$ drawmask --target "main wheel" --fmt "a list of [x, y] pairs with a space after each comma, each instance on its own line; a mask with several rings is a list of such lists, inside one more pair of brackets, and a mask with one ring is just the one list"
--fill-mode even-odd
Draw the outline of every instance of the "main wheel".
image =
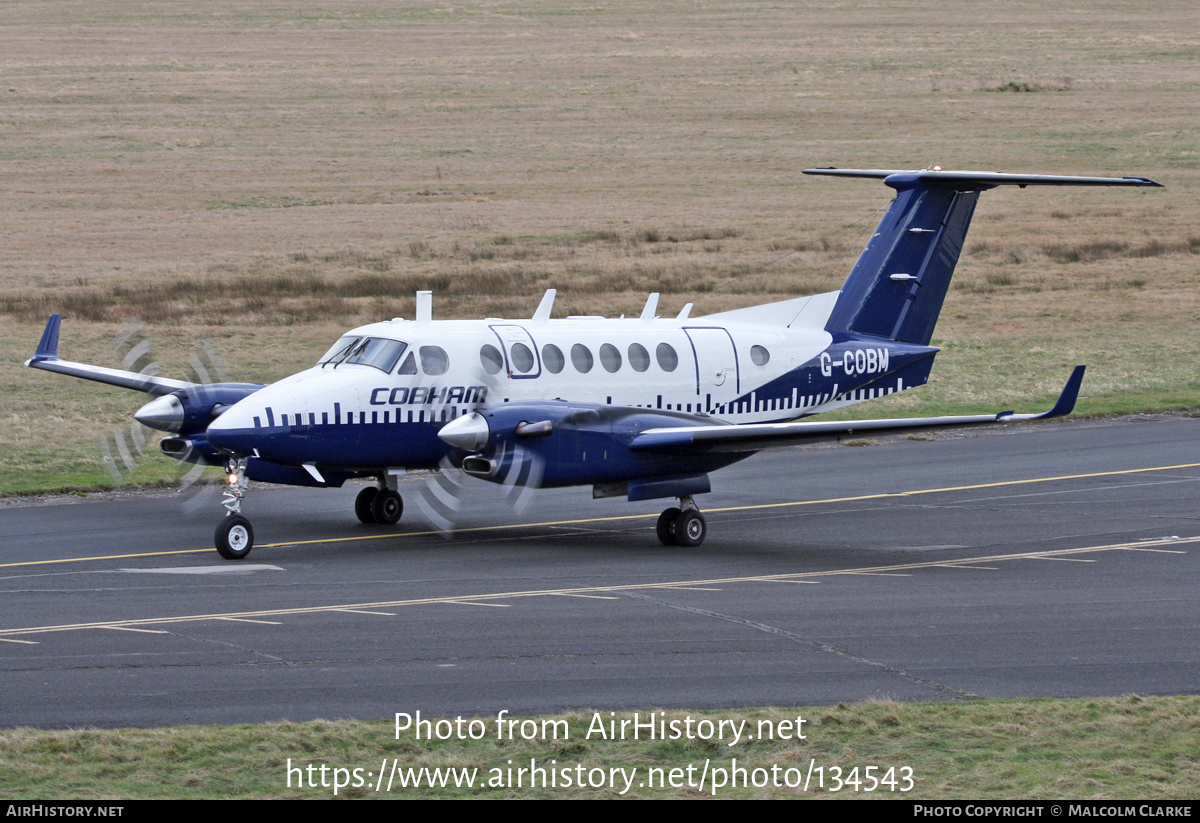
[[669, 546], [678, 545], [676, 537], [676, 522], [681, 513], [680, 509], [672, 507], [664, 510], [658, 519], [656, 526], [656, 530], [658, 538], [663, 545]]
[[250, 552], [253, 546], [254, 537], [252, 526], [247, 519], [239, 515], [229, 515], [222, 520], [217, 527], [214, 534], [215, 545], [220, 556], [228, 560], [237, 560], [244, 559]]
[[365, 524], [371, 524], [377, 522], [373, 513], [373, 503], [379, 491], [378, 487], [370, 486], [361, 490], [357, 496], [355, 502], [355, 514], [360, 521]]
[[700, 512], [695, 510], [688, 510], [681, 513], [675, 521], [675, 541], [682, 546], [693, 547], [698, 546], [704, 541], [707, 529], [706, 520]]
[[401, 496], [396, 492], [384, 489], [378, 491], [372, 502], [371, 509], [375, 522], [387, 525], [395, 524], [401, 518], [403, 511], [403, 502]]

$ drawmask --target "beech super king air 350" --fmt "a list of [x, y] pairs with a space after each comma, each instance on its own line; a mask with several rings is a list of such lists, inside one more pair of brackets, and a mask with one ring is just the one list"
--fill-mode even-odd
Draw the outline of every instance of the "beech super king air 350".
[[555, 292], [548, 291], [530, 320], [433, 321], [431, 293], [418, 292], [416, 318], [375, 323], [349, 331], [310, 369], [268, 386], [255, 383], [197, 384], [60, 360], [57, 355], [60, 315], [52, 315], [29, 366], [139, 390], [155, 396], [134, 415], [144, 425], [167, 432], [160, 449], [176, 459], [226, 466], [226, 514], [214, 534], [218, 551], [225, 559], [245, 558], [253, 546], [253, 527], [240, 511], [248, 480], [337, 488], [350, 478], [373, 477], [378, 482], [359, 493], [354, 510], [362, 522], [395, 524], [404, 510], [396, 480], [404, 471], [454, 465], [470, 476], [516, 487], [592, 485], [594, 497], [625, 496], [631, 501], [678, 498], [658, 519], [657, 535], [664, 544], [694, 546], [703, 542], [708, 526], [693, 497], [710, 491], [709, 473], [767, 448], [852, 432], [1019, 421], [1070, 413], [1084, 373], [1077, 366], [1057, 403], [1048, 412], [833, 422], [798, 421], [802, 417], [920, 386], [927, 381], [938, 348], [929, 343], [980, 192], [1003, 185], [1159, 186], [1147, 177], [1102, 178], [942, 171], [842, 170], [822, 167], [804, 173], [881, 179], [898, 193], [839, 291], [693, 318], [689, 305], [673, 319], [656, 317], [658, 294], [652, 294], [638, 318], [551, 317]]

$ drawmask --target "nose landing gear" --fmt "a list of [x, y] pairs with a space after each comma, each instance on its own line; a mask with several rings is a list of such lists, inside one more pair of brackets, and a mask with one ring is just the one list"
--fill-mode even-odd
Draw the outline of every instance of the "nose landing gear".
[[248, 519], [241, 515], [241, 501], [245, 496], [248, 484], [246, 473], [247, 458], [232, 458], [226, 462], [227, 482], [224, 492], [223, 504], [227, 510], [227, 515], [218, 525], [214, 533], [214, 539], [217, 550], [221, 557], [228, 560], [243, 560], [250, 552], [253, 547], [254, 538], [253, 529]]

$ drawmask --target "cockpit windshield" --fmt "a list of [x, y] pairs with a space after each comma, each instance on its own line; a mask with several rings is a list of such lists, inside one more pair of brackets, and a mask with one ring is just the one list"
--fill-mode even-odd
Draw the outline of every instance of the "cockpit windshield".
[[407, 347], [407, 343], [383, 338], [349, 336], [342, 337], [317, 363], [321, 366], [337, 366], [343, 364], [361, 364], [375, 367], [386, 373], [390, 373]]
[[317, 365], [335, 364], [340, 362], [354, 345], [363, 338], [352, 336], [347, 336], [338, 340], [318, 361]]

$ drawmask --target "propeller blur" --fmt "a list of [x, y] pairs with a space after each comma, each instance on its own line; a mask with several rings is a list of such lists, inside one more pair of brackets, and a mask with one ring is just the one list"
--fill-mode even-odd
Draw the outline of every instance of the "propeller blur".
[[253, 528], [240, 511], [249, 480], [334, 488], [354, 477], [376, 479], [356, 499], [355, 512], [362, 522], [393, 524], [404, 510], [396, 479], [406, 471], [454, 466], [469, 476], [519, 489], [523, 500], [531, 488], [591, 485], [594, 497], [624, 496], [630, 501], [677, 498], [659, 517], [656, 534], [665, 545], [699, 546], [708, 527], [693, 497], [711, 490], [709, 474], [763, 449], [858, 432], [1003, 423], [1065, 415], [1073, 409], [1085, 368], [1076, 367], [1056, 404], [1046, 412], [827, 422], [800, 419], [925, 384], [939, 349], [929, 343], [980, 193], [997, 186], [1159, 186], [1144, 177], [1103, 178], [940, 171], [845, 170], [821, 168], [806, 174], [882, 179], [897, 195], [839, 291], [692, 318], [689, 303], [675, 318], [659, 318], [655, 293], [637, 318], [551, 317], [556, 292], [548, 290], [530, 320], [432, 320], [432, 293], [418, 291], [416, 317], [364, 325], [344, 334], [313, 367], [276, 383], [195, 383], [65, 361], [57, 353], [61, 316], [52, 315], [29, 366], [139, 390], [154, 397], [133, 415], [145, 425], [168, 433], [160, 448], [172, 457], [226, 467], [226, 513], [215, 532], [216, 547], [225, 559], [243, 559], [254, 546]]

